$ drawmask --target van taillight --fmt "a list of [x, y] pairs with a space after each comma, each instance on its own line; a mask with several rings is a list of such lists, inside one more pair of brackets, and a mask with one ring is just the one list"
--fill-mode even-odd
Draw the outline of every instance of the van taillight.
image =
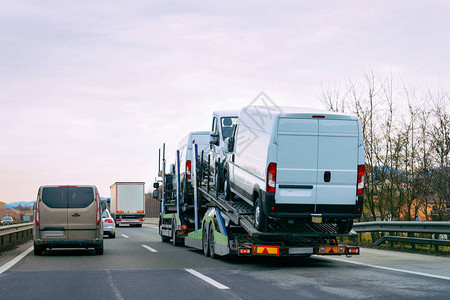
[[96, 198], [96, 216], [97, 214], [96, 224], [97, 226], [100, 225], [101, 220], [101, 216], [99, 208], [100, 204], [99, 203], [99, 197], [97, 193]]
[[186, 163], [186, 178], [191, 178], [191, 160], [187, 160]]
[[39, 206], [40, 198], [39, 193], [36, 201], [36, 209], [35, 220], [36, 226], [40, 226], [40, 215]]
[[275, 193], [276, 181], [276, 163], [270, 163], [267, 169], [267, 173], [266, 190], [267, 193]]
[[364, 185], [365, 169], [365, 165], [358, 165], [358, 169], [357, 186], [357, 194], [363, 194], [364, 192]]

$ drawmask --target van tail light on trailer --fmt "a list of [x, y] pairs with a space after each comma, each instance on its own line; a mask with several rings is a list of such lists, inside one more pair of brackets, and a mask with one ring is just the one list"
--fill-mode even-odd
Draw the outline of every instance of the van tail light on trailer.
[[275, 193], [276, 181], [276, 163], [272, 163], [274, 162], [270, 163], [267, 169], [267, 173], [266, 190], [267, 193]]
[[186, 163], [186, 178], [191, 178], [191, 160], [187, 160]]
[[365, 165], [358, 165], [357, 188], [357, 194], [363, 194], [364, 192], [364, 185], [365, 169]]

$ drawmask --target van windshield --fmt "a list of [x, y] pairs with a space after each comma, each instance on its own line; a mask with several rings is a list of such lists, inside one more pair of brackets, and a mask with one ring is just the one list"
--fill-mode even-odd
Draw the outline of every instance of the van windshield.
[[230, 137], [233, 135], [234, 127], [235, 127], [238, 120], [238, 117], [222, 117], [221, 119], [221, 123], [223, 139], [225, 140], [225, 139]]

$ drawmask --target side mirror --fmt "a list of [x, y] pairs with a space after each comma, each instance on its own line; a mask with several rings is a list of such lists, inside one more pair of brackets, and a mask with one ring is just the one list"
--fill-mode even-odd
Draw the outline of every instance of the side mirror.
[[159, 183], [158, 182], [154, 182], [153, 184], [153, 188], [158, 189], [159, 187]]
[[217, 134], [210, 134], [210, 145], [217, 145], [218, 147], [219, 143], [219, 135]]
[[154, 190], [153, 193], [153, 197], [154, 199], [158, 199], [159, 197], [159, 191], [158, 190]]

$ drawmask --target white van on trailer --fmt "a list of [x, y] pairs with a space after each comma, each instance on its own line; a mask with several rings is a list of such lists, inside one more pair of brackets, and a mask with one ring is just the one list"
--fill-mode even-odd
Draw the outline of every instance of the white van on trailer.
[[269, 107], [246, 107], [239, 113], [239, 121], [232, 137], [227, 140], [228, 155], [224, 168], [224, 190], [226, 199], [232, 199], [235, 195], [254, 206], [254, 227], [260, 231], [267, 231], [269, 220], [286, 221], [290, 223], [309, 221], [336, 224], [339, 233], [347, 233], [351, 230], [354, 219], [361, 217], [363, 202], [364, 170], [364, 145], [360, 121], [356, 116], [304, 108], [280, 107], [273, 109]]
[[[191, 177], [193, 150], [193, 143], [198, 144], [198, 150], [201, 154], [202, 150], [205, 156], [209, 154], [210, 131], [195, 131], [188, 134], [179, 142], [178, 147], [179, 152], [180, 176], [180, 186], [181, 198], [184, 200], [189, 200], [186, 198], [192, 198], [192, 193], [193, 193], [191, 181]], [[177, 183], [177, 177], [174, 177], [173, 183], [175, 187]]]
[[223, 183], [222, 183], [220, 171], [222, 171], [225, 160], [226, 159], [225, 142], [226, 139], [231, 137], [233, 133], [238, 119], [239, 111], [237, 110], [224, 110], [222, 111], [214, 111], [213, 114], [212, 126], [210, 134], [210, 168], [213, 180], [216, 184], [216, 188], [221, 188]]

